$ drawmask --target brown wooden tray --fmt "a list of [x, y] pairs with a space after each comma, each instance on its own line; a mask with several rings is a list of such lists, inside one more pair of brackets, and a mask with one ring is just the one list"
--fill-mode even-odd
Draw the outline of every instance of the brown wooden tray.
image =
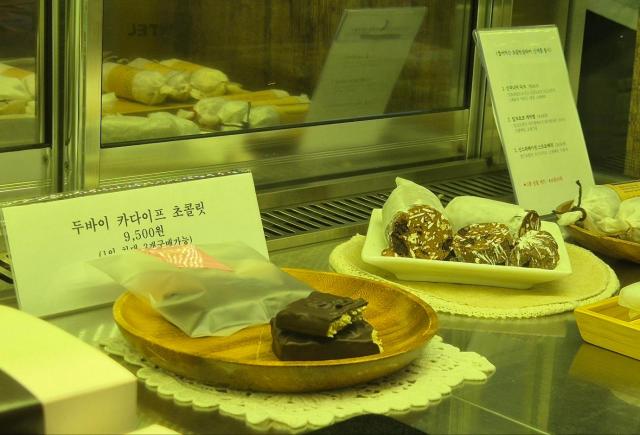
[[115, 303], [113, 309], [114, 318], [125, 338], [151, 361], [159, 366], [183, 376], [217, 386], [258, 391], [281, 392], [304, 392], [340, 388], [372, 380], [399, 370], [419, 356], [423, 348], [436, 332], [438, 325], [437, 315], [430, 306], [415, 296], [399, 288], [374, 281], [340, 274], [298, 269], [284, 269], [289, 274], [321, 291], [352, 297], [364, 297], [369, 303], [364, 317], [377, 329], [384, 348], [384, 353], [362, 357], [321, 361], [279, 361], [272, 352], [270, 330], [267, 324], [248, 327], [228, 337], [190, 338], [151, 308], [149, 304], [130, 293], [123, 294]]
[[[567, 231], [576, 243], [590, 250], [607, 256], [613, 258], [628, 260], [636, 263], [640, 263], [640, 243], [637, 243], [612, 237], [600, 235], [587, 230], [577, 225], [569, 225], [565, 227]], [[571, 201], [569, 201], [560, 205], [557, 210], [563, 212], [570, 209]]]

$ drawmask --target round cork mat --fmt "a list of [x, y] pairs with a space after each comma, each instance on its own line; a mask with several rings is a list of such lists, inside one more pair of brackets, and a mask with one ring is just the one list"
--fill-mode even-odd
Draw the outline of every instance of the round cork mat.
[[330, 255], [330, 264], [337, 272], [395, 284], [423, 299], [437, 311], [476, 317], [493, 318], [531, 318], [571, 311], [577, 307], [608, 298], [618, 291], [620, 284], [614, 271], [590, 251], [571, 244], [566, 244], [573, 273], [561, 279], [536, 285], [528, 289], [513, 289], [489, 286], [411, 281], [399, 280], [392, 274], [362, 261], [361, 253], [365, 238], [361, 235], [356, 235], [348, 241], [337, 246]]

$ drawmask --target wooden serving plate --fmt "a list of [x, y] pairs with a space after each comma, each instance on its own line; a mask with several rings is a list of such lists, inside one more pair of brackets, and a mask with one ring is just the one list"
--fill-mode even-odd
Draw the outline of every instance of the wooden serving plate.
[[629, 310], [618, 304], [618, 295], [596, 303], [576, 308], [574, 312], [579, 330], [583, 340], [600, 347], [608, 349], [633, 358], [640, 360], [640, 319], [633, 320], [629, 319]]
[[[597, 234], [576, 225], [569, 225], [565, 227], [576, 243], [594, 252], [600, 253], [609, 257], [631, 261], [636, 263], [640, 263], [640, 243], [634, 242]], [[558, 211], [563, 212], [570, 209], [572, 201], [569, 201], [562, 204], [558, 207]]]
[[126, 339], [151, 361], [161, 367], [180, 375], [213, 385], [246, 390], [274, 392], [305, 392], [340, 388], [365, 382], [397, 371], [419, 356], [423, 348], [436, 332], [438, 325], [437, 315], [430, 306], [415, 296], [399, 288], [370, 280], [334, 273], [297, 269], [283, 269], [288, 273], [318, 290], [338, 295], [365, 298], [369, 303], [364, 316], [378, 331], [384, 350], [381, 354], [353, 358], [319, 361], [281, 361], [272, 353], [270, 328], [267, 324], [248, 327], [228, 337], [191, 338], [166, 320], [146, 302], [129, 293], [121, 295], [113, 306], [114, 319]]

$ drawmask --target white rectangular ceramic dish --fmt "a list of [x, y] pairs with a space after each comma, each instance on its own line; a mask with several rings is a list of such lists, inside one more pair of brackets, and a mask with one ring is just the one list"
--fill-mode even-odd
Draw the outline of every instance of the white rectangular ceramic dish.
[[493, 286], [524, 289], [529, 288], [536, 284], [556, 280], [568, 275], [572, 272], [571, 266], [564, 242], [558, 226], [554, 223], [548, 222], [542, 222], [542, 229], [552, 234], [558, 244], [560, 260], [558, 266], [552, 270], [496, 265], [490, 265], [444, 261], [381, 256], [381, 252], [387, 245], [382, 226], [381, 209], [374, 209], [369, 224], [364, 246], [361, 254], [363, 261], [392, 273], [401, 280], [442, 282]]

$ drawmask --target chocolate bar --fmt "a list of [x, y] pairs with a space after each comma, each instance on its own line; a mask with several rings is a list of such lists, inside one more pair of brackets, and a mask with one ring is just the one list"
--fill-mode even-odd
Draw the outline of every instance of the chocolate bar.
[[281, 329], [277, 326], [275, 318], [271, 320], [272, 348], [275, 355], [281, 360], [289, 361], [298, 360], [304, 361], [313, 360], [324, 360], [356, 357], [382, 353], [382, 347], [377, 335], [377, 331], [367, 322], [363, 320], [358, 320], [340, 331], [333, 338], [325, 337], [318, 337], [295, 333]]
[[277, 314], [275, 318], [278, 328], [292, 332], [321, 337], [332, 337], [339, 331], [353, 322], [362, 319], [362, 314], [368, 303], [362, 298], [355, 299], [315, 291], [305, 298], [297, 300], [289, 304]]

